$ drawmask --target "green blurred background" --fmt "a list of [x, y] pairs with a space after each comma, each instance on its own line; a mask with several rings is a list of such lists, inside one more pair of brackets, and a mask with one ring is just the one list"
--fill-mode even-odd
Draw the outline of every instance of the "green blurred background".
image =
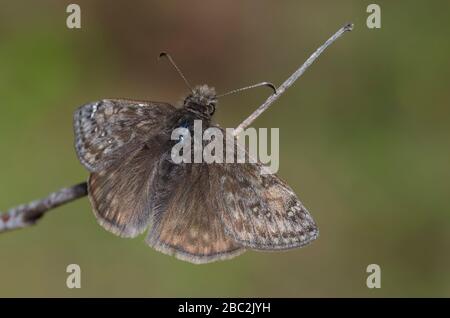
[[[450, 126], [449, 90], [450, 56], [448, 1], [377, 1], [382, 10], [382, 29], [371, 30], [366, 27], [366, 7], [373, 1], [123, 1], [76, 1], [82, 9], [82, 30], [69, 30], [66, 26], [66, 6], [73, 1], [47, 1], [0, 0], [0, 210], [44, 196], [57, 189], [85, 180], [88, 175], [77, 159], [73, 147], [72, 112], [86, 102], [108, 97], [125, 97], [176, 102], [187, 93], [183, 83], [166, 62], [157, 62], [158, 53], [163, 50], [170, 51], [191, 82], [212, 84], [220, 93], [260, 81], [271, 81], [278, 86], [329, 36], [347, 21], [355, 22], [355, 30], [336, 42], [278, 102], [255, 122], [256, 127], [280, 127], [280, 175], [289, 183], [312, 213], [321, 230], [321, 237], [308, 247], [279, 253], [248, 252], [232, 260], [204, 265], [193, 265], [159, 253], [146, 246], [142, 237], [132, 240], [118, 238], [97, 225], [86, 198], [52, 211], [37, 226], [0, 235], [0, 296], [126, 296], [276, 296], [280, 297], [345, 296], [450, 296], [450, 202], [449, 198]], [[216, 119], [224, 127], [235, 127], [266, 98], [269, 91], [256, 89], [221, 99]], [[70, 290], [66, 287], [66, 265], [78, 263], [82, 270], [82, 289]], [[382, 271], [382, 289], [366, 288], [366, 266], [372, 263], [380, 264]]]

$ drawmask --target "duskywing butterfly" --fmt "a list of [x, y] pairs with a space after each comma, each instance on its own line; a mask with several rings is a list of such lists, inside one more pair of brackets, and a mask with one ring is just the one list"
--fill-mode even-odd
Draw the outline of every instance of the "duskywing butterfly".
[[[234, 257], [247, 249], [262, 250], [280, 250], [304, 246], [318, 237], [318, 230], [311, 216], [288, 185], [274, 174], [261, 174], [261, 163], [187, 163], [175, 164], [171, 159], [171, 149], [175, 142], [171, 137], [171, 131], [181, 126], [192, 129], [194, 120], [201, 120], [204, 129], [213, 126], [212, 119], [217, 103], [217, 96], [214, 89], [205, 85], [195, 87], [184, 101], [183, 107], [178, 109], [167, 103], [118, 99], [106, 99], [84, 105], [74, 113], [75, 146], [79, 160], [91, 172], [88, 184], [90, 202], [98, 222], [107, 230], [122, 237], [135, 237], [150, 228], [145, 242], [159, 251], [193, 263], [205, 263]], [[161, 54], [168, 57], [172, 64], [190, 87], [183, 75], [168, 54]]]

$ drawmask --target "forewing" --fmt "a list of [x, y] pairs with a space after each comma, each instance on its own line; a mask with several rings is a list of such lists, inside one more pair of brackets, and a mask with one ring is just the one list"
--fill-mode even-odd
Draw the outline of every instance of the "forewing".
[[224, 259], [228, 259], [241, 254], [244, 250], [224, 233], [223, 226], [212, 197], [219, 194], [212, 192], [210, 173], [210, 166], [206, 164], [173, 164], [168, 160], [164, 160], [158, 170], [159, 175], [156, 188], [151, 192], [155, 194], [152, 199], [154, 204], [153, 214], [153, 225], [146, 240], [149, 245], [162, 252], [193, 263], [205, 263]]
[[87, 104], [77, 109], [74, 116], [75, 147], [79, 159], [84, 166], [91, 172], [98, 172], [110, 166], [114, 163], [120, 160], [130, 152], [141, 146], [147, 140], [165, 126], [168, 118], [176, 109], [169, 104], [162, 103], [138, 101], [115, 99], [106, 99], [99, 101]]
[[238, 243], [249, 248], [267, 250], [274, 250], [300, 247], [309, 243], [318, 237], [318, 229], [307, 209], [303, 205], [289, 186], [275, 175], [261, 175], [259, 164], [230, 164], [220, 166], [216, 186], [220, 194], [217, 198], [217, 203], [226, 233]]
[[[227, 234], [240, 245], [253, 249], [274, 250], [300, 247], [309, 243], [318, 237], [318, 229], [309, 212], [299, 200], [294, 192], [287, 184], [274, 174], [267, 174], [268, 169], [255, 160], [256, 163], [226, 163], [212, 165], [216, 171], [210, 175], [214, 177], [211, 183], [213, 187], [212, 192], [216, 193], [214, 198]], [[228, 148], [235, 146], [235, 162], [238, 149], [237, 142], [233, 144], [225, 143]], [[260, 173], [265, 170], [265, 174]]]

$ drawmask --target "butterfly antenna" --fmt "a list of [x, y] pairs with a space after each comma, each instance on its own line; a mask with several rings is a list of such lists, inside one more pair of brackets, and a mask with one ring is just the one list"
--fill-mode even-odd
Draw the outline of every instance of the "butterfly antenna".
[[177, 72], [184, 81], [187, 87], [193, 92], [192, 86], [190, 84], [184, 75], [174, 61], [170, 55], [166, 52], [162, 52], [159, 54], [159, 58], [166, 57]]
[[277, 94], [277, 91], [275, 87], [272, 83], [268, 82], [262, 82], [257, 84], [256, 84], [241, 88], [233, 90], [223, 94], [217, 96], [217, 97], [221, 97], [232, 94], [236, 93], [250, 89], [259, 87], [264, 86], [271, 88], [273, 90], [274, 94]]

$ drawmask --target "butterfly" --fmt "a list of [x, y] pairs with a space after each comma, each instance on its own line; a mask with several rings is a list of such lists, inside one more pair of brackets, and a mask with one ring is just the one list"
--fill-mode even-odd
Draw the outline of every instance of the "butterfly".
[[[206, 85], [202, 85], [191, 89], [191, 93], [186, 97], [181, 108], [177, 108], [168, 103], [119, 99], [105, 99], [83, 105], [74, 112], [75, 149], [79, 160], [90, 173], [88, 184], [88, 193], [95, 217], [105, 229], [121, 237], [134, 238], [148, 229], [146, 243], [158, 251], [174, 256], [179, 259], [197, 264], [233, 258], [247, 250], [281, 250], [305, 246], [318, 237], [318, 229], [312, 217], [291, 188], [275, 174], [261, 174], [262, 163], [174, 163], [171, 157], [171, 150], [176, 141], [171, 139], [171, 132], [178, 127], [186, 127], [191, 130], [195, 120], [201, 120], [203, 129], [214, 127], [221, 128], [212, 121], [218, 100], [215, 89]], [[181, 76], [185, 79], [174, 63]]]

